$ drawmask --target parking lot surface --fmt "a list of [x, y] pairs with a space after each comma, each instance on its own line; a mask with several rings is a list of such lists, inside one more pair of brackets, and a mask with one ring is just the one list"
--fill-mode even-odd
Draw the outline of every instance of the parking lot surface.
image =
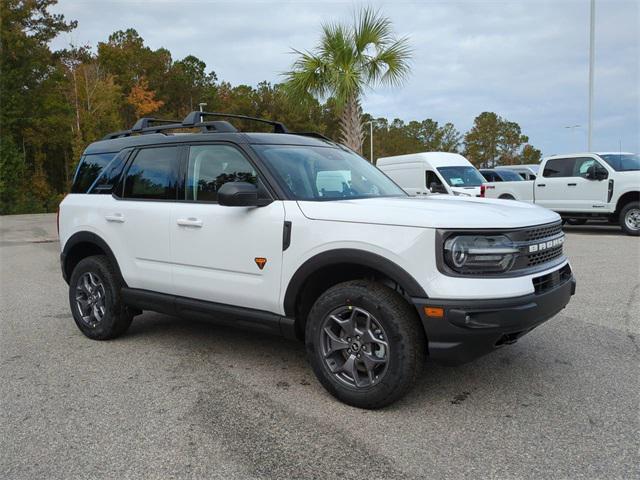
[[76, 328], [69, 312], [67, 287], [60, 275], [54, 215], [0, 217], [0, 479], [15, 479], [324, 478], [354, 479], [461, 478], [639, 478], [640, 240], [623, 235], [617, 227], [567, 227], [566, 249], [578, 282], [578, 292], [563, 312], [513, 345], [464, 366], [444, 368], [427, 363], [419, 384], [405, 399], [381, 411], [362, 411], [337, 402], [318, 384], [306, 362], [302, 343], [150, 313], [137, 317], [127, 335], [114, 341], [97, 342], [86, 339]]

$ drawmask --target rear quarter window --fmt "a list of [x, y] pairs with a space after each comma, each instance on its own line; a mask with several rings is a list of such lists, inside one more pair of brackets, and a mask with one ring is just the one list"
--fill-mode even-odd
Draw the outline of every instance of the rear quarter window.
[[116, 153], [104, 153], [100, 154], [83, 155], [78, 166], [71, 189], [71, 193], [86, 193], [101, 172], [114, 157]]

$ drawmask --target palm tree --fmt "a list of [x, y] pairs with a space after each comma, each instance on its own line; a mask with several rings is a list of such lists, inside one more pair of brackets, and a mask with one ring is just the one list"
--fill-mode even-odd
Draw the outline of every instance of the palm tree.
[[355, 17], [353, 26], [338, 24], [323, 24], [320, 44], [312, 51], [304, 52], [293, 50], [298, 57], [293, 64], [291, 71], [285, 73], [287, 88], [295, 98], [302, 100], [309, 94], [322, 99], [331, 97], [335, 99], [340, 119], [341, 140], [344, 144], [357, 152], [361, 151], [364, 136], [360, 100], [366, 88], [372, 88], [378, 85], [387, 86], [398, 86], [405, 80], [409, 72], [409, 63], [411, 51], [406, 38], [397, 38], [393, 33], [391, 21], [372, 9], [364, 9]]

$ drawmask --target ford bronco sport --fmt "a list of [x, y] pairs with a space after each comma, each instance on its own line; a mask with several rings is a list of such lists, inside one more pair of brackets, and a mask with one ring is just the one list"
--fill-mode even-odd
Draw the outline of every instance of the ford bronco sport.
[[234, 116], [193, 111], [184, 121], [173, 123], [144, 118], [130, 130], [117, 132], [88, 146], [80, 161], [71, 191], [60, 204], [59, 223], [62, 273], [69, 286], [70, 307], [77, 327], [89, 338], [103, 341], [125, 333], [135, 315], [151, 310], [177, 316], [207, 319], [305, 340], [311, 368], [324, 387], [343, 402], [366, 409], [390, 404], [407, 392], [421, 370], [425, 356], [444, 364], [461, 364], [513, 342], [563, 309], [575, 290], [575, 281], [564, 253], [560, 217], [552, 211], [529, 204], [468, 197], [437, 196], [412, 199], [378, 169], [353, 152], [317, 134], [293, 134], [278, 122], [250, 119], [270, 125], [274, 133], [240, 133], [228, 121], [204, 119]]

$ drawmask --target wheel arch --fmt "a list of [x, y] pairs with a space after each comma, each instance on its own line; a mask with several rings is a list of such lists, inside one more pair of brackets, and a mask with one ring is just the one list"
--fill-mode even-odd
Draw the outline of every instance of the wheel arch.
[[284, 307], [285, 315], [291, 318], [295, 318], [295, 330], [298, 337], [303, 337], [307, 315], [316, 299], [325, 291], [332, 286], [342, 282], [362, 278], [373, 278], [395, 288], [406, 297], [414, 297], [427, 298], [427, 294], [417, 281], [404, 269], [389, 259], [374, 253], [356, 249], [334, 249], [317, 254], [306, 261], [299, 267], [289, 281], [284, 298]]
[[615, 214], [618, 215], [627, 203], [634, 201], [640, 201], [640, 191], [628, 191], [621, 195], [617, 200]]
[[74, 234], [67, 240], [61, 254], [61, 266], [64, 280], [68, 283], [74, 268], [83, 259], [92, 255], [105, 255], [113, 266], [117, 275], [123, 286], [127, 286], [123, 278], [116, 258], [113, 252], [106, 242], [99, 236], [93, 232], [81, 231]]

